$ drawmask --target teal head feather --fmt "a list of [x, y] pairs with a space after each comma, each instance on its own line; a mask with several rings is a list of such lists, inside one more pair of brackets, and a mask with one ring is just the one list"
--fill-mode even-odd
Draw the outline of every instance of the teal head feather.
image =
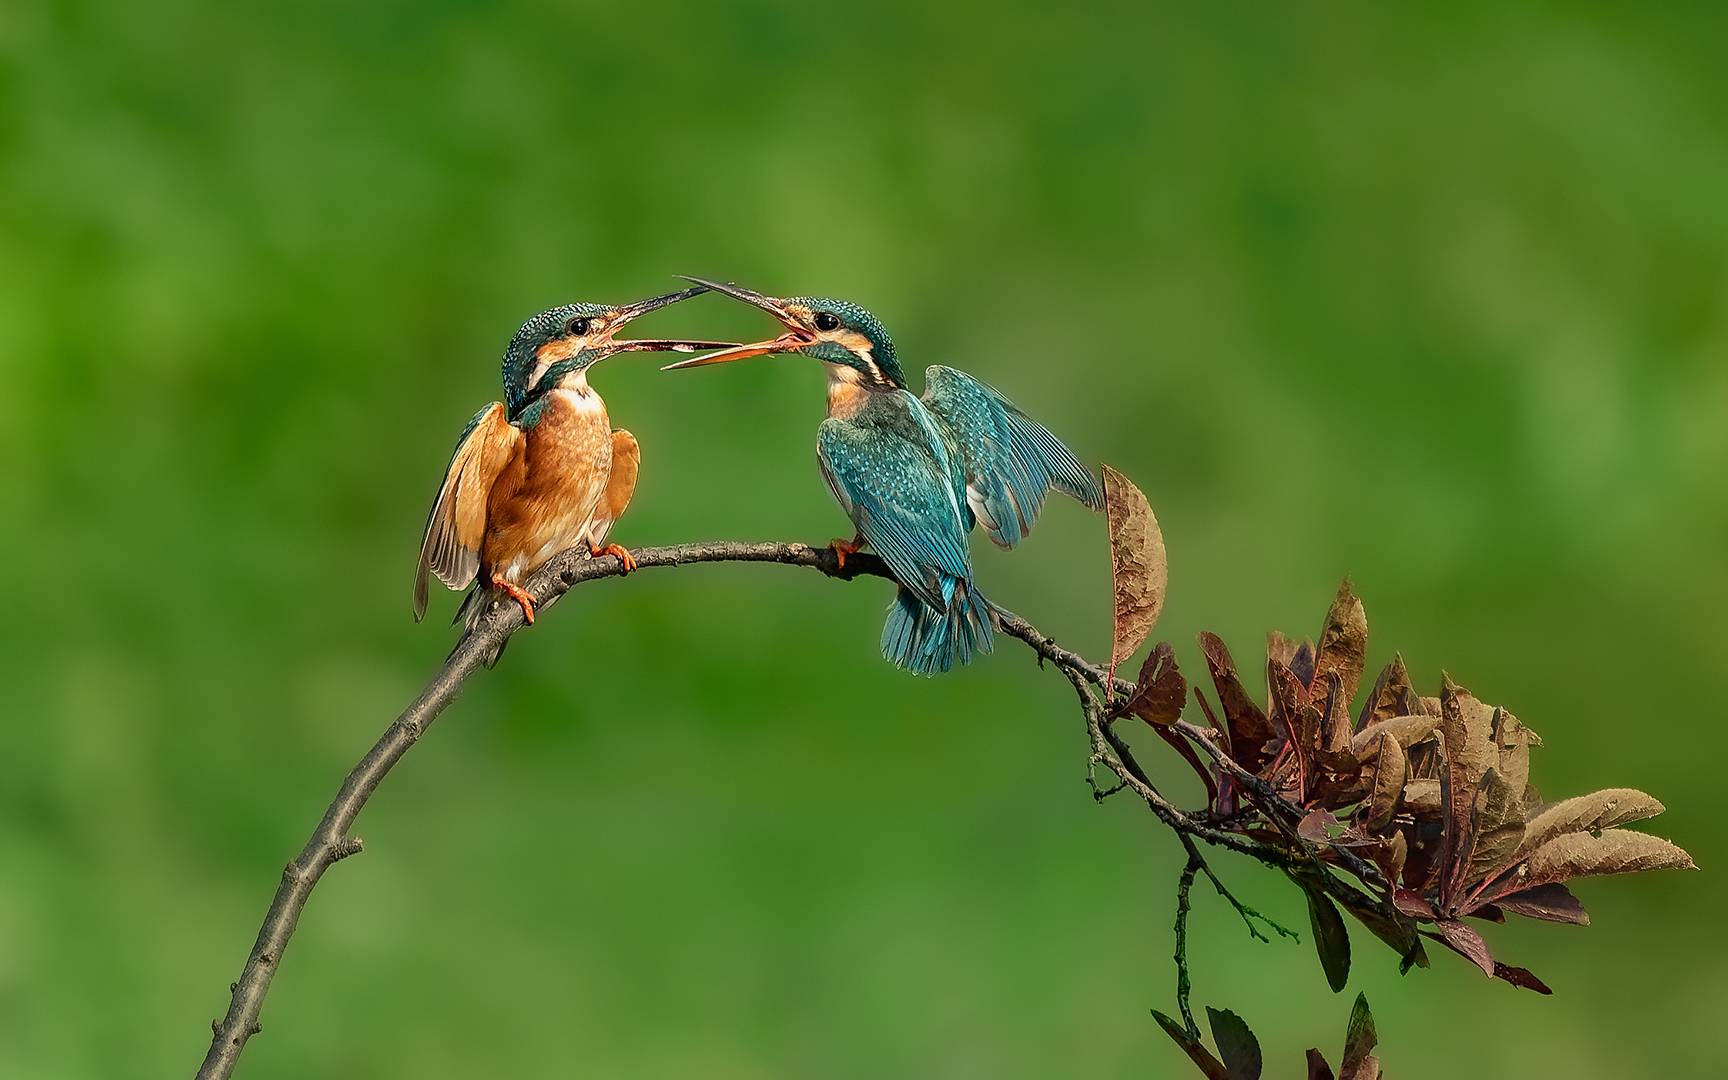
[[529, 402], [570, 372], [587, 367], [604, 354], [589, 338], [596, 320], [617, 309], [593, 303], [571, 303], [542, 311], [525, 321], [513, 337], [504, 354], [501, 367], [507, 411], [513, 418]]
[[512, 419], [571, 374], [582, 371], [602, 359], [624, 351], [683, 352], [729, 347], [735, 343], [676, 339], [619, 339], [615, 335], [627, 324], [642, 315], [707, 291], [705, 286], [699, 286], [618, 306], [579, 302], [546, 309], [527, 320], [515, 334], [505, 352], [501, 366], [508, 413]]
[[792, 297], [785, 302], [791, 311], [808, 310], [809, 326], [821, 336], [815, 343], [796, 349], [803, 355], [853, 368], [871, 380], [902, 388], [906, 385], [891, 339], [883, 324], [871, 312], [850, 301], [826, 297]]

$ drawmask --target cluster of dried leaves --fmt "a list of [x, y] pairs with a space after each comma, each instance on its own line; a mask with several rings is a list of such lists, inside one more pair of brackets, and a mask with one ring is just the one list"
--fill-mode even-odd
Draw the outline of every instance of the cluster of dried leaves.
[[[1263, 1066], [1262, 1053], [1257, 1040], [1246, 1024], [1232, 1011], [1207, 1008], [1208, 1020], [1218, 1051], [1216, 1056], [1178, 1021], [1155, 1011], [1153, 1015], [1209, 1080], [1259, 1080]], [[1349, 1021], [1339, 1070], [1335, 1073], [1319, 1048], [1309, 1048], [1306, 1059], [1308, 1080], [1378, 1080], [1381, 1074], [1380, 1060], [1371, 1053], [1377, 1047], [1378, 1037], [1365, 995], [1358, 994]]]
[[[1226, 753], [1259, 784], [1240, 778], [1219, 761], [1201, 769], [1214, 818], [1261, 841], [1299, 846], [1329, 868], [1350, 868], [1339, 853], [1353, 850], [1379, 871], [1379, 880], [1364, 880], [1390, 900], [1398, 918], [1363, 920], [1411, 963], [1421, 962], [1421, 936], [1438, 940], [1494, 976], [1546, 994], [1548, 988], [1528, 971], [1497, 962], [1467, 917], [1502, 923], [1506, 914], [1583, 925], [1589, 917], [1565, 882], [1586, 876], [1694, 866], [1687, 853], [1662, 838], [1618, 827], [1659, 814], [1665, 807], [1652, 796], [1633, 789], [1609, 789], [1556, 802], [1544, 802], [1530, 782], [1530, 750], [1541, 741], [1508, 710], [1485, 704], [1444, 675], [1437, 697], [1416, 692], [1400, 655], [1384, 666], [1354, 714], [1351, 708], [1364, 673], [1368, 626], [1362, 604], [1346, 582], [1338, 591], [1317, 639], [1296, 642], [1275, 631], [1268, 639], [1264, 706], [1247, 691], [1230, 651], [1215, 634], [1201, 633], [1198, 642], [1219, 702], [1215, 711], [1197, 687], [1193, 692]], [[1168, 645], [1160, 645], [1148, 659], [1124, 709], [1165, 732], [1179, 719], [1187, 687]], [[1269, 814], [1254, 796], [1268, 794], [1283, 803]], [[1310, 888], [1312, 905], [1331, 903]], [[1297, 816], [1294, 837], [1285, 825]]]
[[[1211, 632], [1198, 635], [1199, 649], [1217, 698], [1216, 708], [1196, 685], [1191, 693], [1206, 723], [1183, 720], [1191, 689], [1168, 643], [1154, 647], [1131, 690], [1116, 697], [1115, 716], [1136, 716], [1152, 727], [1192, 765], [1206, 786], [1205, 821], [1284, 851], [1286, 872], [1306, 893], [1323, 967], [1334, 990], [1342, 990], [1349, 966], [1348, 938], [1324, 877], [1338, 870], [1357, 878], [1373, 903], [1346, 903], [1347, 910], [1410, 964], [1426, 965], [1422, 940], [1435, 940], [1476, 964], [1486, 974], [1544, 994], [1551, 991], [1531, 972], [1496, 961], [1483, 937], [1465, 919], [1504, 923], [1506, 914], [1584, 926], [1589, 917], [1566, 883], [1587, 876], [1695, 866], [1687, 853], [1664, 839], [1619, 827], [1661, 813], [1664, 805], [1641, 790], [1609, 789], [1556, 802], [1543, 801], [1530, 781], [1530, 750], [1541, 742], [1511, 711], [1484, 703], [1443, 674], [1437, 696], [1419, 694], [1401, 656], [1393, 656], [1356, 704], [1366, 669], [1368, 625], [1363, 606], [1346, 581], [1339, 589], [1316, 638], [1297, 641], [1275, 632], [1266, 641], [1264, 696], [1251, 694], [1226, 643]], [[1111, 670], [1137, 652], [1157, 620], [1167, 579], [1163, 542], [1145, 497], [1125, 477], [1105, 469], [1116, 616]]]

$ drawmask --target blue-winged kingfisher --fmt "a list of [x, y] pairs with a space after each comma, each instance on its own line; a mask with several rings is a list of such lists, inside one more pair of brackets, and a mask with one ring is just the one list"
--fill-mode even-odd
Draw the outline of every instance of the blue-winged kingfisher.
[[886, 329], [871, 313], [851, 302], [823, 297], [772, 297], [730, 284], [689, 277], [685, 279], [769, 312], [785, 329], [779, 336], [667, 365], [668, 370], [722, 363], [772, 353], [803, 355], [821, 361], [827, 372], [827, 416], [818, 430], [818, 459], [831, 492], [857, 528], [854, 539], [831, 542], [840, 562], [866, 544], [882, 558], [900, 585], [880, 641], [885, 658], [921, 675], [945, 671], [991, 649], [994, 611], [973, 583], [967, 536], [976, 523], [1000, 546], [1011, 549], [1031, 530], [1050, 488], [1065, 493], [1095, 511], [1104, 507], [1099, 481], [1058, 438], [985, 383], [951, 367], [928, 366], [924, 395], [912, 394]]

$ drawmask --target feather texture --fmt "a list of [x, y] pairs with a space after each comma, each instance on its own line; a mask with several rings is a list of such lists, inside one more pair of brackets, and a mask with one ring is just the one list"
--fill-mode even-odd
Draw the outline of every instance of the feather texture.
[[1013, 548], [1030, 532], [1051, 487], [1098, 511], [1103, 507], [1103, 494], [1097, 480], [1055, 435], [1021, 411], [995, 389], [959, 370], [933, 365], [926, 370], [927, 387], [922, 400], [945, 429], [964, 479], [966, 498], [976, 518], [993, 541], [1002, 547]]
[[615, 429], [612, 433], [612, 451], [610, 471], [606, 488], [585, 529], [583, 535], [590, 547], [596, 549], [604, 547], [607, 543], [613, 526], [626, 510], [632, 498], [639, 470], [640, 458], [639, 443], [627, 429]]
[[964, 479], [957, 460], [944, 441], [940, 426], [917, 398], [902, 390], [874, 392], [851, 417], [826, 419], [818, 430], [818, 456], [831, 491], [870, 547], [885, 561], [901, 586], [887, 616], [881, 641], [882, 655], [903, 668], [930, 675], [969, 661], [975, 653], [989, 651], [993, 642], [990, 607], [973, 585], [966, 539], [974, 519], [964, 500]]
[[428, 517], [416, 574], [414, 604], [415, 620], [423, 618], [428, 604], [428, 577], [435, 574], [448, 588], [462, 589], [473, 581], [479, 568], [481, 547], [486, 533], [488, 503], [494, 483], [507, 466], [523, 452], [523, 432], [507, 420], [503, 403], [495, 402], [474, 414], [459, 439], [443, 482]]
[[899, 581], [930, 606], [946, 610], [956, 581], [970, 579], [971, 571], [966, 542], [967, 522], [963, 519], [947, 455], [939, 440], [929, 438], [921, 404], [908, 393], [898, 391], [877, 394], [851, 419], [830, 418], [819, 425], [817, 454], [831, 491], [874, 551], [884, 559]]

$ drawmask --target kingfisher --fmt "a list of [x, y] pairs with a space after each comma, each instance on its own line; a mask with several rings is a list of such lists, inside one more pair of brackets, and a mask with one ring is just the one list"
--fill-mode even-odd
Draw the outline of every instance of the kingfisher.
[[455, 591], [473, 586], [458, 612], [472, 631], [493, 601], [507, 597], [519, 604], [527, 624], [535, 623], [535, 603], [522, 583], [557, 553], [584, 543], [592, 556], [616, 555], [627, 574], [636, 567], [630, 551], [610, 541], [611, 530], [632, 499], [640, 460], [639, 444], [629, 430], [612, 428], [604, 401], [589, 383], [589, 370], [602, 359], [627, 351], [686, 352], [725, 347], [735, 343], [663, 339], [621, 340], [614, 335], [637, 317], [707, 291], [699, 286], [621, 306], [572, 302], [529, 317], [510, 341], [501, 362], [505, 401], [492, 403], [475, 414], [461, 434], [427, 520], [416, 575], [413, 612], [417, 622], [425, 615], [431, 574]]
[[881, 637], [882, 655], [900, 667], [923, 675], [946, 671], [992, 649], [994, 610], [974, 584], [968, 544], [971, 529], [980, 525], [995, 544], [1011, 549], [1029, 533], [1051, 488], [1068, 495], [1094, 511], [1103, 509], [1103, 494], [1096, 478], [1057, 437], [984, 382], [954, 368], [930, 365], [921, 397], [911, 392], [886, 329], [874, 315], [853, 302], [825, 297], [771, 297], [733, 284], [688, 277], [692, 283], [768, 311], [785, 329], [779, 336], [666, 365], [666, 370], [692, 368], [773, 353], [802, 355], [821, 361], [827, 372], [827, 417], [818, 428], [818, 461], [831, 493], [856, 526], [854, 538], [830, 542], [839, 564], [868, 544], [884, 561], [899, 585]]

